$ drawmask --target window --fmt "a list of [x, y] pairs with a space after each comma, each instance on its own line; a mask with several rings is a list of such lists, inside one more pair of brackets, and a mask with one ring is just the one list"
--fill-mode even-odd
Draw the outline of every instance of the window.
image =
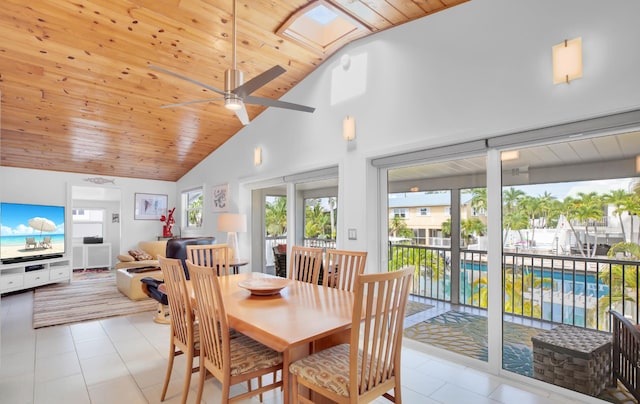
[[395, 208], [397, 209], [393, 209], [393, 217], [396, 218], [407, 218], [407, 209], [403, 208]]
[[444, 214], [447, 216], [451, 216], [451, 208], [450, 206], [446, 206], [445, 208], [444, 206]]
[[85, 237], [104, 237], [104, 218], [105, 214], [103, 209], [94, 209], [74, 208], [72, 211], [72, 233], [74, 238], [81, 239]]
[[186, 228], [197, 228], [202, 226], [203, 212], [203, 192], [202, 188], [197, 188], [182, 192], [182, 202], [184, 209], [184, 222]]
[[421, 245], [427, 245], [426, 234], [426, 229], [412, 229], [414, 234], [414, 244]]
[[305, 212], [304, 232], [305, 246], [319, 247], [324, 248], [335, 248], [337, 217], [337, 197], [326, 196], [326, 197], [304, 198]]
[[280, 36], [297, 41], [313, 50], [323, 52], [330, 52], [350, 41], [366, 35], [371, 32], [368, 28], [344, 12], [339, 8], [324, 0], [317, 0], [310, 3], [290, 16], [287, 20], [276, 32]]
[[472, 215], [473, 217], [482, 216], [486, 216], [486, 209], [482, 207], [476, 207], [472, 206]]
[[431, 216], [431, 212], [430, 208], [426, 207], [423, 207], [418, 209], [418, 216]]

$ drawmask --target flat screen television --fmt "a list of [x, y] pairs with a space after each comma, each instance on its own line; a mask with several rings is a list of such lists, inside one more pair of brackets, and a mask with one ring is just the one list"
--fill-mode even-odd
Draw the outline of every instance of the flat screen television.
[[27, 204], [0, 202], [0, 263], [7, 264], [51, 258], [62, 257], [65, 252], [65, 206]]

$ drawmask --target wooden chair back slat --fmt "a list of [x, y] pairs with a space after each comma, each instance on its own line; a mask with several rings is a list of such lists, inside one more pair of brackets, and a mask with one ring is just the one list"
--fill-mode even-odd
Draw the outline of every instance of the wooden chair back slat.
[[[359, 275], [356, 280], [353, 318], [352, 323], [350, 359], [350, 391], [357, 392], [359, 396], [369, 394], [380, 396], [395, 385], [394, 377], [400, 371], [400, 353], [402, 341], [404, 315], [413, 276], [414, 268], [410, 267], [393, 272]], [[359, 351], [361, 356], [359, 360]]]
[[201, 353], [200, 360], [206, 362], [206, 367], [217, 379], [221, 381], [229, 377], [230, 352], [229, 329], [225, 310], [221, 296], [218, 278], [211, 267], [196, 265], [187, 259], [187, 264], [193, 288], [200, 325], [200, 349]]
[[357, 276], [364, 273], [367, 255], [367, 252], [358, 251], [338, 250], [328, 249], [325, 254], [325, 258], [323, 268], [323, 285], [344, 290], [353, 291], [354, 289]]
[[186, 279], [182, 265], [180, 260], [158, 256], [159, 262], [162, 273], [170, 310], [170, 322], [175, 342], [181, 349], [186, 350], [189, 345], [193, 345], [194, 337], [194, 327], [193, 329], [194, 315], [186, 284]]
[[319, 248], [296, 246], [292, 246], [291, 253], [291, 258], [289, 270], [289, 278], [305, 282], [317, 284], [318, 282], [323, 256], [323, 249]]
[[186, 245], [187, 259], [195, 265], [212, 268], [216, 268], [217, 274], [219, 276], [225, 276], [230, 274], [230, 252], [227, 244], [211, 244], [207, 245]]

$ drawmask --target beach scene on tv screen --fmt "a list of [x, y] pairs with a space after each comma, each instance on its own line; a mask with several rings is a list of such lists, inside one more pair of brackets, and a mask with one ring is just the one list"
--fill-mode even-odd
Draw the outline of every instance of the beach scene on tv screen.
[[0, 248], [0, 260], [37, 256], [44, 256], [65, 253], [64, 224], [64, 208], [60, 206], [49, 206], [3, 203], [1, 209]]

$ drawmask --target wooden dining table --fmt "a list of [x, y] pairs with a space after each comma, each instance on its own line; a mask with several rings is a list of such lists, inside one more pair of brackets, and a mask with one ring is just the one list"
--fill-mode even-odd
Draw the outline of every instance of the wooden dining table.
[[266, 296], [253, 295], [250, 291], [238, 285], [242, 281], [264, 278], [277, 278], [267, 274], [251, 272], [218, 277], [221, 291], [230, 327], [283, 354], [283, 387], [284, 403], [291, 403], [292, 395], [288, 368], [290, 363], [311, 353], [337, 344], [349, 342], [354, 296], [352, 292], [294, 280], [290, 280], [289, 284], [278, 293]]

